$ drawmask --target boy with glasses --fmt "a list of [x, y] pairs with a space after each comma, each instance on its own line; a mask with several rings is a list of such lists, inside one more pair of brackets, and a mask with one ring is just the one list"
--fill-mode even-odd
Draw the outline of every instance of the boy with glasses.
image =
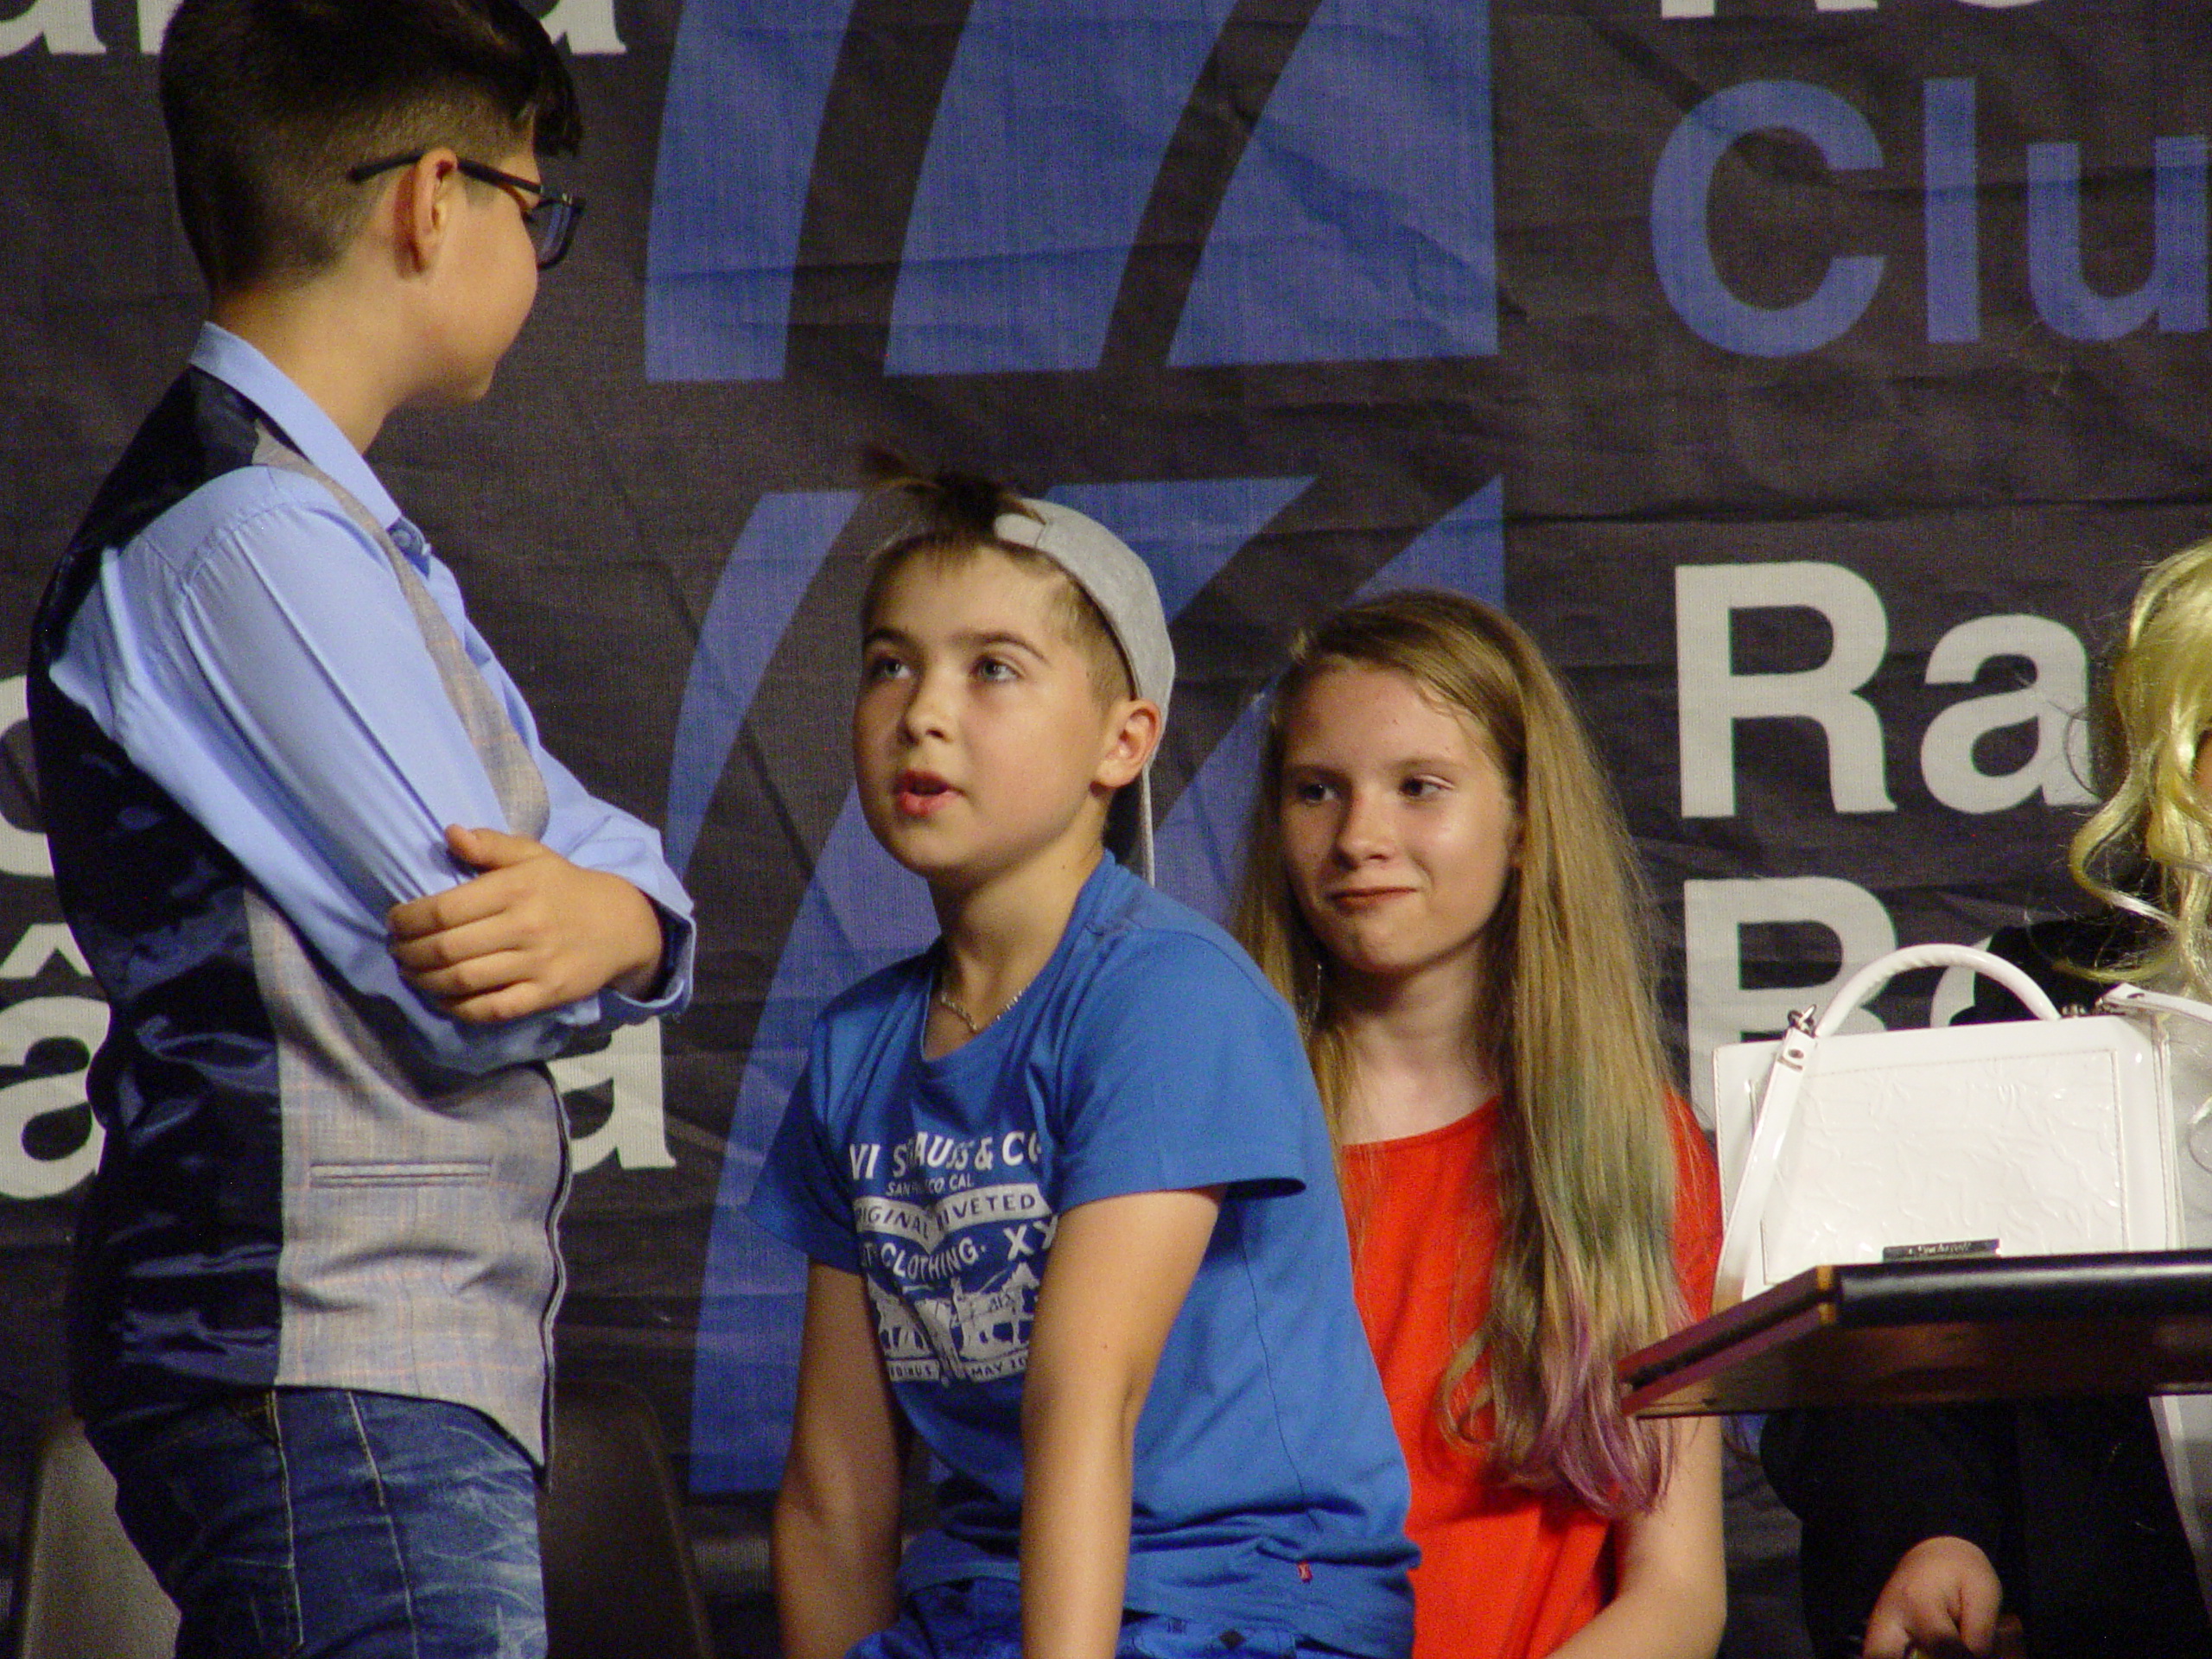
[[73, 1393], [117, 1483], [124, 1522], [181, 1608], [183, 1655], [536, 1656], [545, 1643], [533, 1501], [562, 1275], [553, 1235], [568, 1174], [560, 1103], [542, 1063], [577, 1037], [681, 1006], [690, 977], [689, 904], [647, 826], [593, 798], [541, 747], [528, 709], [464, 613], [452, 576], [387, 495], [361, 454], [397, 408], [479, 397], [530, 309], [539, 270], [561, 257], [579, 204], [539, 181], [537, 154], [575, 148], [575, 89], [541, 25], [515, 0], [182, 0], [162, 45], [161, 85], [182, 220], [213, 296], [189, 366], [142, 427], [57, 569], [35, 625], [30, 696], [41, 796], [62, 904], [112, 1009], [88, 1090], [107, 1141], [80, 1218], [70, 1307]]

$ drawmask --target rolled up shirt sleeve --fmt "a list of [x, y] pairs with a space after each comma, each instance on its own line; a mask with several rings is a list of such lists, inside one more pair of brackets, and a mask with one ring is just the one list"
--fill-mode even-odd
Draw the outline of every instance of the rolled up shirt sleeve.
[[385, 914], [393, 905], [447, 889], [469, 878], [444, 846], [448, 824], [509, 829], [491, 779], [445, 690], [384, 551], [314, 480], [255, 467], [226, 475], [149, 528], [124, 560], [112, 551], [54, 673], [57, 686], [83, 705], [131, 758], [225, 847], [343, 981], [394, 1006], [434, 1062], [469, 1073], [556, 1054], [578, 1038], [618, 1022], [678, 1009], [688, 996], [693, 948], [689, 901], [648, 825], [594, 797], [544, 751], [518, 693], [461, 612], [450, 574], [423, 555], [425, 581], [544, 776], [550, 812], [541, 842], [571, 861], [631, 880], [657, 907], [665, 952], [656, 996], [639, 1001], [607, 990], [541, 1015], [488, 1026], [456, 1021], [409, 988], [389, 955]]

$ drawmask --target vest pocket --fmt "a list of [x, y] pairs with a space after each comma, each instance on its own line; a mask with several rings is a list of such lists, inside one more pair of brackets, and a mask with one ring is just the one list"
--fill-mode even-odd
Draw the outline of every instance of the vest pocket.
[[493, 1164], [487, 1160], [441, 1160], [372, 1161], [355, 1160], [310, 1163], [308, 1172], [310, 1185], [325, 1187], [483, 1185], [490, 1182]]

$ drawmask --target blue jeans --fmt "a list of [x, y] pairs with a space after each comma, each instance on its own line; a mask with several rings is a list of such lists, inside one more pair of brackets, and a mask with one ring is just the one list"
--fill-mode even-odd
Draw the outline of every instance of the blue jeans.
[[[962, 1582], [925, 1586], [906, 1599], [898, 1621], [890, 1629], [864, 1639], [851, 1649], [847, 1659], [1021, 1659], [1019, 1585], [1007, 1579], [980, 1578]], [[1325, 1650], [1302, 1645], [1295, 1634], [1281, 1627], [1192, 1621], [1161, 1615], [1125, 1613], [1116, 1647], [1116, 1659], [1291, 1659], [1299, 1653], [1319, 1655]]]
[[218, 1402], [137, 1412], [91, 1427], [91, 1439], [118, 1480], [118, 1512], [128, 1534], [181, 1611], [177, 1659], [543, 1659], [546, 1638], [532, 1465], [520, 1447], [477, 1411], [447, 1403], [332, 1389], [284, 1389], [236, 1395]]

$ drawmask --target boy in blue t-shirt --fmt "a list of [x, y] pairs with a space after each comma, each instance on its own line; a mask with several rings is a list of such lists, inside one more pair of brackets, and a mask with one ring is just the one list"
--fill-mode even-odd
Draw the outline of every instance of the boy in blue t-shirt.
[[[1410, 1645], [1406, 1476], [1353, 1305], [1345, 1236], [1325, 1127], [1291, 1014], [1227, 937], [1106, 856], [1108, 819], [1126, 813], [1136, 862], [1150, 870], [1148, 768], [1173, 680], [1173, 657], [1152, 578], [1128, 548], [1084, 515], [951, 473], [906, 482], [928, 522], [878, 554], [868, 592], [853, 753], [868, 825], [897, 861], [928, 880], [943, 936], [931, 950], [855, 986], [826, 1011], [750, 1212], [810, 1258], [798, 1416], [775, 1517], [775, 1575], [787, 1659], [954, 1655], [1103, 1656], [1326, 1650], [1389, 1659]], [[938, 1522], [900, 1554], [901, 1471], [917, 1434], [946, 1471]]]

